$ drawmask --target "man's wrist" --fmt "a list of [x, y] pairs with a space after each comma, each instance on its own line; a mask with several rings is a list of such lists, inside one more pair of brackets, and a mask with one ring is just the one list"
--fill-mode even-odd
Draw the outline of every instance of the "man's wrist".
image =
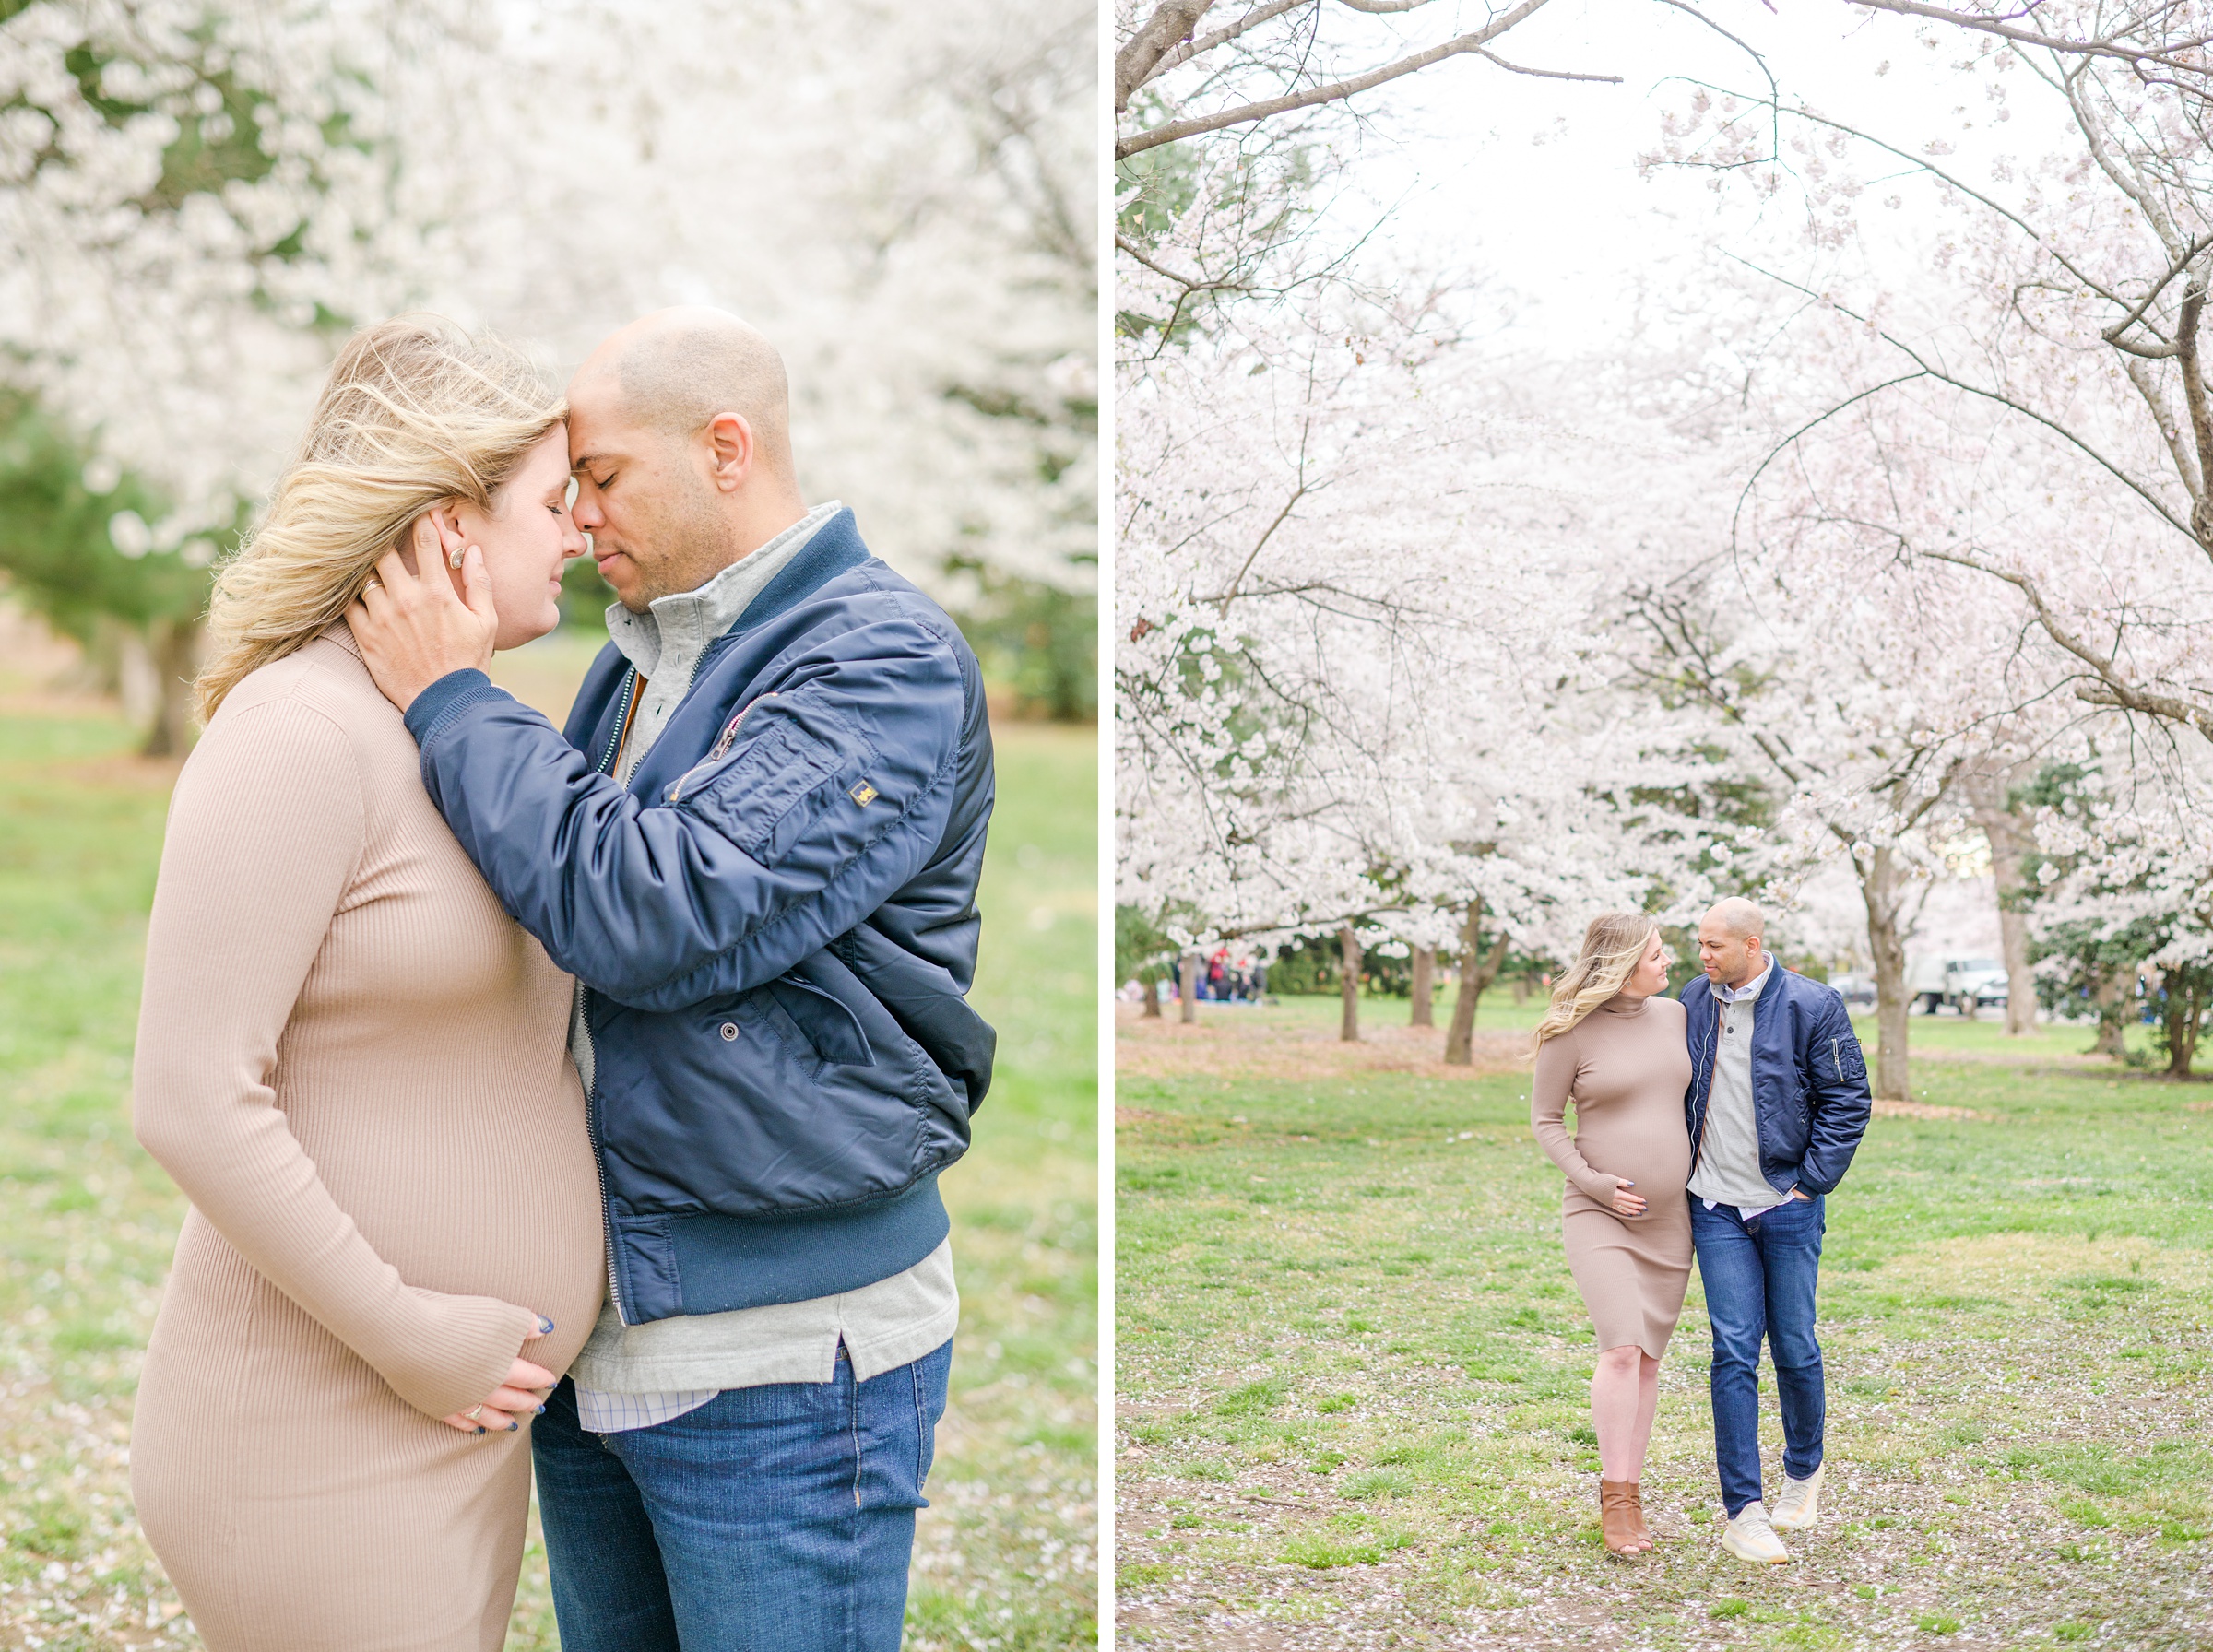
[[427, 742], [451, 713], [463, 708], [467, 702], [481, 698], [502, 698], [484, 672], [472, 667], [447, 673], [420, 690], [403, 710], [403, 721], [420, 747]]

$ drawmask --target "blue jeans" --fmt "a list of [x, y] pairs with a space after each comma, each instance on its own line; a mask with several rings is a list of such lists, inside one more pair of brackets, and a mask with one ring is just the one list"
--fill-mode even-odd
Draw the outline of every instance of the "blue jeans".
[[1814, 1332], [1818, 1262], [1825, 1226], [1825, 1198], [1796, 1198], [1745, 1221], [1734, 1206], [1706, 1208], [1702, 1199], [1690, 1196], [1691, 1229], [1712, 1333], [1710, 1387], [1718, 1470], [1724, 1508], [1733, 1519], [1746, 1504], [1762, 1497], [1758, 1422], [1758, 1365], [1763, 1335], [1772, 1355], [1785, 1443], [1784, 1469], [1789, 1478], [1808, 1478], [1822, 1462], [1825, 1398], [1821, 1351]]
[[580, 1428], [574, 1386], [564, 1378], [532, 1427], [533, 1456], [561, 1642], [569, 1652], [898, 1652], [916, 1518], [947, 1395], [951, 1341], [917, 1361], [858, 1383], [842, 1344], [831, 1382], [777, 1384], [727, 1390], [701, 1408], [651, 1427], [598, 1436]]

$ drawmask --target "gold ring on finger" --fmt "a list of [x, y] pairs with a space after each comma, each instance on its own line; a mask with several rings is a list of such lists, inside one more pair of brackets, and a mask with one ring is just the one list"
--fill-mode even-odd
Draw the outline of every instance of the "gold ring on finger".
[[463, 1414], [472, 1422], [480, 1421], [481, 1413], [484, 1409], [484, 1403], [479, 1403]]

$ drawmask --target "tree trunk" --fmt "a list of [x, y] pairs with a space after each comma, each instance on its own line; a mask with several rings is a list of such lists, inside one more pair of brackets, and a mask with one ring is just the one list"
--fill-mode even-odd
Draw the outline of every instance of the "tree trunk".
[[1479, 896], [1471, 901], [1463, 922], [1459, 957], [1460, 978], [1443, 1058], [1448, 1065], [1472, 1066], [1472, 1036], [1480, 997], [1497, 976], [1504, 961], [1509, 938], [1502, 930], [1495, 938], [1487, 958], [1481, 953], [1481, 927], [1485, 906]]
[[1340, 1038], [1343, 1042], [1359, 1042], [1359, 1006], [1360, 976], [1363, 949], [1351, 925], [1345, 924], [1340, 931], [1342, 1012]]
[[2109, 973], [2099, 982], [2095, 996], [2098, 1008], [2097, 1034], [2091, 1053], [2121, 1058], [2124, 1056], [2125, 1009], [2128, 1000], [2124, 989], [2124, 973], [2117, 970]]
[[1197, 953], [1186, 951], [1178, 960], [1179, 1018], [1181, 1022], [1188, 1024], [1198, 1021], [1197, 992], [1201, 961]]
[[2028, 891], [2022, 869], [2024, 837], [2021, 820], [2006, 808], [2009, 776], [2002, 772], [1978, 781], [1974, 788], [1975, 817], [1990, 848], [2001, 936], [2001, 955], [2008, 979], [2008, 997], [2005, 1019], [2006, 1034], [2018, 1036], [2032, 1032], [2038, 1022], [2038, 1007], [2025, 902]]
[[1157, 976], [1150, 976], [1142, 982], [1143, 990], [1142, 1016], [1145, 1019], [1163, 1019], [1159, 990], [1159, 982]]
[[1900, 922], [1904, 880], [1892, 849], [1878, 846], [1865, 864], [1853, 859], [1863, 889], [1876, 985], [1878, 1038], [1875, 1093], [1879, 1100], [1905, 1100], [1910, 1094], [1905, 943]]
[[2184, 979], [2181, 971], [2169, 971], [2165, 1016], [2169, 1048], [2168, 1074], [2179, 1079], [2190, 1078], [2205, 1008], [2202, 987], [2194, 971]]
[[189, 696], [192, 677], [196, 673], [199, 631], [196, 621], [185, 620], [156, 620], [148, 624], [145, 640], [146, 662], [151, 672], [152, 706], [150, 726], [139, 751], [146, 757], [164, 757], [183, 754], [191, 743]]
[[1412, 964], [1412, 1009], [1409, 1025], [1415, 1027], [1434, 1028], [1433, 1001], [1436, 952], [1434, 948], [1424, 947], [1414, 950]]

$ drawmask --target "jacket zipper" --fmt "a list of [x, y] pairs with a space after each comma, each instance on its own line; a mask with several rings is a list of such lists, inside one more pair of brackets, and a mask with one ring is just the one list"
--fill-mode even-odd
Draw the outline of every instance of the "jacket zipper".
[[[1694, 1146], [1694, 1155], [1691, 1174], [1696, 1175], [1702, 1156], [1703, 1138], [1710, 1115], [1712, 1088], [1718, 1078], [1718, 1031], [1721, 1022], [1722, 1008], [1718, 998], [1713, 1000], [1715, 1010], [1714, 1026], [1717, 1032], [1710, 1037], [1709, 1054], [1710, 1065], [1708, 1092], [1700, 1111], [1698, 1135]], [[1757, 1131], [1757, 1104], [1755, 1126]]]
[[1840, 1083], [1845, 1081], [1841, 1068], [1840, 1052], [1840, 1041], [1832, 1037], [1832, 1062], [1835, 1068], [1837, 1080]]
[[[595, 1035], [590, 1024], [585, 984], [580, 979], [576, 985], [578, 1019], [594, 1051], [595, 1080], [587, 1092], [587, 1132], [594, 1149], [595, 1172], [601, 1201], [609, 1298], [616, 1309], [620, 1323], [630, 1324], [623, 1310], [614, 1255], [614, 1238], [604, 1163], [604, 1148], [598, 1113], [598, 1057]], [[609, 774], [629, 728], [638, 697], [639, 676], [633, 665], [628, 675], [622, 707], [613, 733], [597, 766], [597, 772]]]
[[745, 718], [754, 707], [767, 701], [778, 698], [775, 693], [767, 693], [747, 703], [726, 726], [705, 756], [679, 777], [666, 791], [664, 801], [671, 805], [679, 801], [685, 788], [696, 778], [710, 771], [726, 757]]

